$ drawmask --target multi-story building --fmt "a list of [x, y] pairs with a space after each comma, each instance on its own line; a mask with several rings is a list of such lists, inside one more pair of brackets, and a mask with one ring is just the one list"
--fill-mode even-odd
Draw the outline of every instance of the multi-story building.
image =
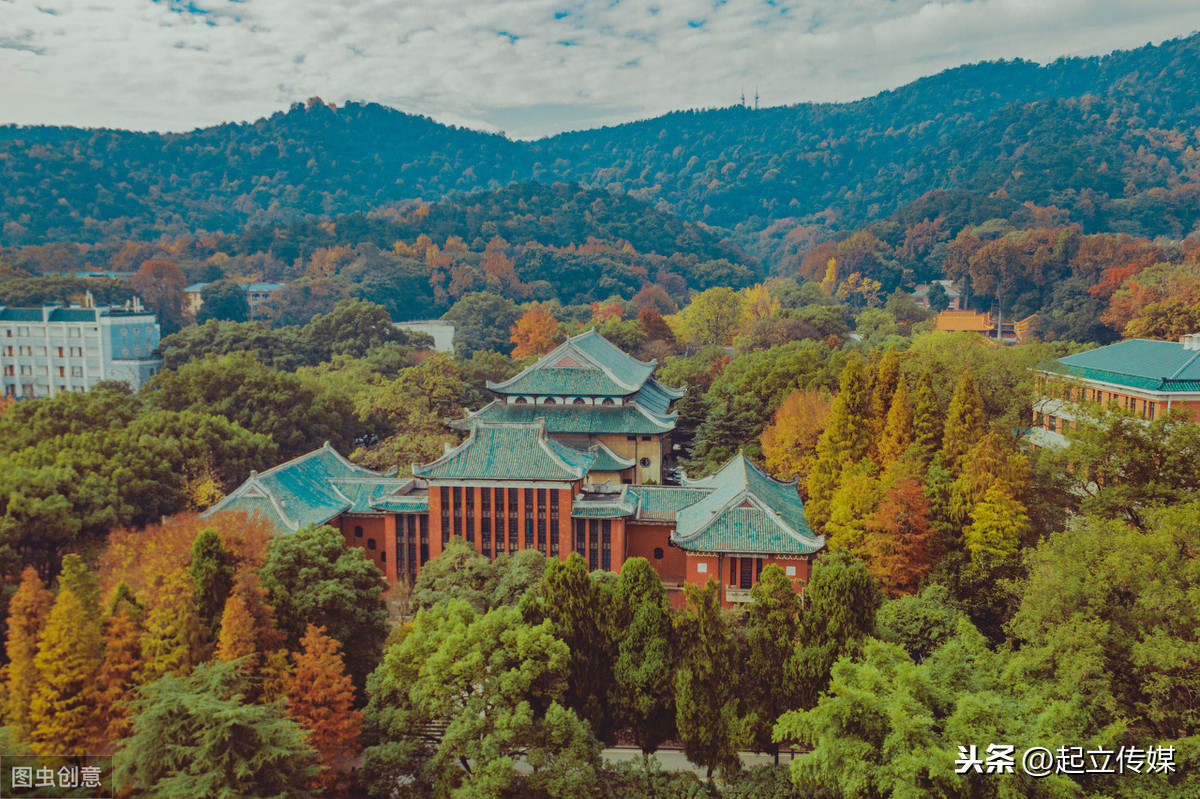
[[1200, 421], [1200, 333], [1182, 336], [1179, 342], [1133, 339], [1065, 357], [1038, 371], [1037, 377], [1042, 397], [1035, 405], [1030, 441], [1036, 446], [1065, 447], [1064, 428], [1075, 421], [1077, 402], [1089, 402], [1118, 406], [1148, 421], [1170, 410], [1184, 410]]
[[[329, 524], [340, 529], [348, 545], [363, 547], [390, 582], [412, 582], [426, 562], [439, 556], [452, 537], [464, 540], [487, 558], [530, 548], [560, 560], [577, 551], [592, 569], [619, 571], [629, 557], [644, 557], [654, 566], [675, 601], [682, 601], [682, 586], [718, 580], [725, 604], [745, 602], [765, 565], [777, 562], [800, 589], [809, 579], [812, 559], [825, 542], [810, 529], [796, 485], [773, 480], [740, 454], [713, 475], [674, 486], [648, 485], [634, 477], [657, 476], [674, 417], [665, 414], [671, 394], [650, 377], [654, 365], [634, 361], [598, 335], [587, 334], [569, 341], [519, 376], [491, 388], [505, 396], [466, 419], [467, 438], [430, 463], [413, 465], [411, 477], [375, 473], [352, 464], [328, 446], [251, 478], [210, 511], [251, 510], [264, 514], [283, 535], [311, 524]], [[640, 457], [655, 457], [648, 466], [612, 451], [625, 443]], [[632, 420], [647, 426], [650, 447], [643, 446], [642, 433], [625, 433]], [[648, 394], [660, 410], [657, 415], [640, 404]]]
[[[246, 293], [251, 319], [260, 319], [266, 316], [267, 308], [272, 295], [286, 287], [283, 283], [248, 283], [242, 286]], [[184, 304], [184, 311], [193, 318], [203, 305], [202, 291], [209, 283], [197, 283], [185, 287], [184, 292], [185, 297]]]
[[124, 306], [94, 306], [89, 297], [82, 305], [68, 307], [12, 308], [0, 306], [0, 385], [5, 396], [27, 398], [52, 396], [63, 391], [85, 391], [101, 380], [120, 380], [137, 388], [160, 369], [161, 361], [151, 356], [159, 344], [160, 330], [155, 315], [146, 311], [136, 299]]
[[683, 390], [667, 387], [652, 377], [657, 361], [643, 362], [630, 356], [592, 330], [570, 339], [510, 380], [487, 384], [498, 399], [451, 425], [467, 431], [478, 421], [527, 423], [541, 418], [550, 437], [580, 450], [599, 446], [600, 459], [592, 466], [593, 481], [630, 484], [663, 483], [664, 466], [671, 458], [670, 434], [675, 428], [676, 414], [669, 409], [672, 402], [683, 395]]

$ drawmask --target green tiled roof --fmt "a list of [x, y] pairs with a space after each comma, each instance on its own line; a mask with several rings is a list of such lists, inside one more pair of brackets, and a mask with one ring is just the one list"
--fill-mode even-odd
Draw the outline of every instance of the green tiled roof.
[[1161, 391], [1200, 391], [1200, 350], [1186, 348], [1179, 342], [1133, 339], [1059, 359], [1050, 366], [1051, 370], [1082, 378], [1112, 383], [1138, 389]]
[[[515, 377], [500, 383], [488, 382], [488, 388], [497, 393], [508, 395], [530, 395], [623, 396], [636, 393], [650, 377], [657, 362], [642, 362], [624, 352], [592, 330], [569, 339]], [[567, 358], [576, 365], [563, 367], [557, 364]]]
[[813, 532], [806, 519], [802, 502], [793, 483], [782, 483], [769, 477], [740, 453], [718, 471], [707, 478], [683, 481], [688, 489], [709, 489], [708, 496], [678, 512], [673, 540], [683, 549], [708, 552], [788, 554], [805, 554], [817, 551], [824, 546], [824, 539]]
[[49, 315], [49, 321], [54, 322], [79, 322], [94, 321], [97, 315], [95, 309], [73, 308], [59, 308], [51, 311]]
[[10, 321], [43, 322], [43, 314], [41, 308], [10, 308], [0, 307], [0, 321]]
[[603, 486], [593, 486], [577, 496], [572, 504], [572, 518], [617, 518], [630, 517], [635, 513], [638, 501], [637, 495], [633, 493], [631, 486], [625, 485], [618, 486], [607, 485]]
[[590, 472], [616, 472], [633, 467], [636, 462], [633, 458], [624, 458], [618, 455], [602, 443], [597, 443], [588, 450], [596, 455], [589, 469]]
[[381, 512], [372, 504], [399, 490], [411, 490], [412, 478], [399, 478], [371, 471], [348, 461], [327, 444], [323, 447], [261, 473], [253, 473], [246, 481], [204, 515], [226, 510], [250, 510], [262, 512], [281, 530], [294, 531], [309, 525], [324, 523], [344, 512], [366, 513]]
[[524, 423], [495, 423], [476, 420], [467, 439], [458, 447], [448, 451], [443, 457], [426, 465], [414, 466], [413, 474], [430, 479], [528, 480], [574, 481], [582, 478], [596, 457], [594, 453], [578, 450], [547, 437], [545, 424], [539, 419]]
[[544, 419], [547, 431], [551, 434], [596, 434], [653, 435], [672, 431], [675, 426], [675, 413], [668, 416], [655, 414], [637, 405], [611, 406], [589, 405], [566, 405], [544, 406], [506, 404], [501, 400], [496, 400], [473, 413], [466, 419], [449, 421], [450, 425], [459, 429], [468, 429], [477, 422], [494, 423], [528, 423], [540, 418]]
[[653, 413], [666, 415], [669, 411], [670, 403], [681, 396], [684, 391], [670, 388], [653, 378], [649, 378], [633, 399], [634, 402]]
[[630, 491], [639, 497], [638, 518], [646, 520], [673, 521], [679, 511], [702, 500], [710, 494], [712, 490], [675, 487], [643, 486], [631, 486]]
[[376, 511], [392, 513], [416, 513], [429, 512], [429, 500], [428, 493], [418, 495], [402, 496], [386, 496], [372, 502], [371, 507]]

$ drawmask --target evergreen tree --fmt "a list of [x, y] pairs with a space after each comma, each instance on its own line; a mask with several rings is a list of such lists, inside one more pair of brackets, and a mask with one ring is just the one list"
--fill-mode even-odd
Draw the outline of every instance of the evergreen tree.
[[958, 475], [950, 487], [949, 504], [950, 518], [961, 527], [967, 523], [977, 504], [982, 500], [988, 489], [995, 485], [1002, 486], [1010, 496], [1019, 501], [1025, 501], [1030, 489], [1030, 471], [1028, 459], [1017, 451], [1012, 437], [996, 431], [992, 431], [976, 442], [961, 460]]
[[746, 607], [745, 631], [748, 651], [745, 663], [744, 695], [747, 712], [746, 721], [751, 744], [754, 749], [773, 755], [778, 763], [779, 744], [773, 740], [773, 728], [781, 713], [799, 708], [799, 695], [788, 671], [788, 664], [794, 652], [799, 628], [801, 608], [800, 599], [792, 582], [778, 565], [769, 564], [763, 570], [759, 580], [751, 590], [752, 601]]
[[671, 615], [665, 589], [659, 576], [644, 558], [631, 558], [623, 564], [619, 580], [618, 592], [627, 626], [620, 640], [614, 669], [613, 706], [620, 724], [632, 730], [634, 740], [644, 754], [652, 754], [674, 731], [674, 704], [673, 700], [674, 658]]
[[857, 463], [847, 465], [842, 472], [839, 485], [829, 502], [829, 518], [824, 528], [831, 547], [845, 549], [860, 556], [868, 522], [875, 512], [881, 498], [881, 490], [877, 466], [869, 459], [865, 457]]
[[340, 786], [344, 794], [345, 773], [353, 766], [358, 753], [358, 742], [362, 725], [362, 714], [354, 708], [354, 686], [346, 673], [338, 642], [325, 634], [323, 629], [310, 625], [301, 643], [303, 648], [296, 656], [296, 666], [287, 691], [289, 716], [309, 732], [307, 744], [316, 750], [324, 769], [311, 780], [310, 786], [328, 796]]
[[232, 555], [224, 546], [216, 530], [210, 527], [200, 532], [193, 543], [188, 571], [194, 585], [195, 605], [201, 621], [215, 637], [221, 621], [223, 608], [233, 586], [234, 567]]
[[964, 371], [961, 375], [952, 398], [947, 414], [943, 437], [942, 450], [946, 466], [957, 475], [960, 459], [983, 437], [985, 430], [985, 421], [982, 405], [970, 371]]
[[81, 557], [73, 553], [64, 556], [62, 560], [62, 570], [59, 576], [59, 589], [70, 588], [81, 603], [89, 618], [94, 623], [100, 623], [100, 595], [99, 582], [94, 572], [89, 569]]
[[899, 459], [913, 442], [915, 437], [914, 424], [914, 412], [910, 402], [906, 383], [904, 377], [900, 376], [883, 426], [878, 446], [878, 462], [881, 467], [885, 468]]
[[38, 679], [30, 704], [31, 747], [36, 754], [83, 755], [93, 753], [100, 747], [103, 733], [97, 711], [101, 659], [99, 632], [83, 603], [69, 586], [60, 590], [43, 632], [34, 661]]
[[193, 584], [185, 569], [179, 569], [166, 576], [157, 602], [147, 614], [142, 642], [144, 658], [143, 682], [151, 682], [168, 673], [187, 673], [206, 657], [206, 632], [196, 611]]
[[307, 787], [316, 772], [315, 753], [306, 745], [303, 728], [287, 717], [282, 703], [265, 705], [244, 702], [244, 678], [234, 664], [217, 662], [200, 665], [190, 676], [168, 675], [145, 687], [134, 718], [132, 735], [123, 741], [117, 761], [116, 781], [148, 799], [260, 799], [314, 799], [318, 795]]
[[114, 613], [105, 619], [103, 626], [103, 656], [99, 673], [99, 711], [101, 727], [107, 743], [114, 744], [129, 733], [132, 716], [132, 703], [135, 699], [142, 663], [141, 638], [143, 631], [134, 612], [127, 603], [122, 602]]
[[973, 562], [980, 558], [995, 560], [1005, 560], [1015, 555], [1023, 539], [1029, 530], [1029, 521], [1024, 505], [1010, 495], [1006, 488], [998, 484], [992, 486], [973, 510], [970, 525], [964, 530], [963, 537], [965, 548], [971, 554]]
[[6, 650], [8, 656], [5, 719], [20, 740], [29, 740], [31, 726], [29, 714], [33, 695], [38, 681], [38, 673], [35, 661], [42, 632], [54, 604], [54, 596], [43, 584], [35, 568], [29, 566], [23, 571], [19, 586], [9, 603]]
[[900, 353], [894, 349], [889, 349], [881, 358], [875, 367], [871, 389], [872, 444], [877, 444], [881, 439], [887, 422], [890, 409], [901, 378], [900, 369]]
[[256, 669], [258, 656], [257, 633], [254, 620], [243, 597], [236, 594], [230, 596], [225, 603], [220, 623], [218, 641], [215, 654], [217, 659], [224, 662], [229, 662], [245, 658], [244, 664], [251, 673]]
[[933, 385], [931, 372], [925, 370], [919, 379], [913, 402], [913, 430], [914, 440], [922, 449], [928, 457], [940, 450], [943, 431], [945, 424]]
[[740, 767], [739, 751], [744, 741], [744, 725], [738, 715], [738, 702], [743, 689], [740, 678], [737, 647], [720, 607], [719, 586], [711, 578], [704, 588], [686, 585], [688, 607], [677, 617], [676, 624], [681, 653], [675, 677], [676, 724], [685, 755], [692, 762], [705, 769], [711, 786], [714, 769], [726, 774], [736, 773]]
[[805, 504], [809, 522], [818, 531], [823, 531], [831, 512], [830, 502], [840, 483], [843, 469], [849, 464], [857, 463], [867, 455], [871, 442], [870, 399], [867, 389], [864, 361], [855, 354], [847, 362], [841, 374], [839, 393], [826, 420], [826, 425], [817, 446], [817, 459], [808, 480], [809, 501]]
[[923, 493], [919, 463], [898, 462], [884, 475], [882, 500], [874, 516], [867, 522], [862, 551], [870, 570], [888, 595], [894, 597], [915, 592], [922, 579], [931, 571], [941, 550], [939, 532], [929, 522], [929, 503]]

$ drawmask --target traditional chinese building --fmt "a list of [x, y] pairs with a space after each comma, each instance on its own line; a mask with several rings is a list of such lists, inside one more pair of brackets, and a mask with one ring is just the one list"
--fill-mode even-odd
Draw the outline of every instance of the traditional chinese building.
[[451, 425], [467, 431], [478, 421], [493, 423], [528, 423], [542, 418], [549, 437], [575, 448], [585, 450], [599, 445], [598, 460], [590, 466], [591, 481], [627, 484], [663, 483], [664, 462], [671, 456], [670, 434], [675, 428], [676, 414], [669, 409], [672, 402], [683, 395], [683, 390], [665, 386], [652, 377], [657, 362], [644, 362], [631, 357], [592, 330], [570, 339], [510, 380], [487, 386], [499, 398]]
[[1066, 425], [1074, 423], [1076, 403], [1089, 402], [1118, 406], [1148, 421], [1170, 410], [1187, 410], [1195, 419], [1200, 419], [1200, 334], [1183, 335], [1178, 342], [1153, 340], [1133, 339], [1058, 359], [1039, 371], [1037, 376], [1042, 397], [1035, 405], [1030, 441], [1037, 446], [1066, 447], [1066, 440], [1062, 435]]

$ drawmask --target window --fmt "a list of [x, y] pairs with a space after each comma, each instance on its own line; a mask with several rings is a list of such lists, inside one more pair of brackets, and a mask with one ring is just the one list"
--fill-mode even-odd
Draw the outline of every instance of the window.
[[376, 540], [373, 538], [367, 540], [367, 549], [372, 551], [376, 550], [377, 546]]
[[15, 371], [13, 365], [6, 365], [4, 368], [4, 376], [15, 376]]
[[84, 375], [84, 371], [82, 366], [72, 366], [71, 369], [71, 376], [73, 377], [82, 378]]
[[586, 404], [585, 400], [581, 398], [576, 398], [572, 401], [574, 405], [582, 405]]
[[639, 462], [643, 468], [647, 468], [651, 466], [651, 459], [647, 457], [642, 457]]
[[360, 526], [354, 526], [354, 536], [357, 538], [362, 538], [364, 533], [363, 532], [363, 528]]
[[662, 560], [664, 557], [664, 552], [662, 548], [655, 548], [653, 552], [653, 556], [655, 560]]
[[83, 351], [81, 347], [71, 347], [69, 351], [71, 357], [82, 357]]
[[60, 346], [61, 347], [57, 347], [57, 358], [61, 358], [65, 357], [65, 348]]
[[697, 564], [697, 572], [703, 574], [708, 572], [708, 564], [703, 562]]
[[543, 400], [543, 405], [552, 405], [556, 404], [556, 399], [552, 397], [548, 397]]
[[650, 441], [652, 440], [652, 436], [647, 435], [643, 435], [641, 438], [642, 441]]
[[615, 405], [614, 399], [610, 398], [605, 398], [601, 404], [605, 406], [610, 406]]
[[22, 356], [32, 356], [32, 348], [29, 346], [19, 346], [19, 354]]
[[517, 397], [513, 404], [522, 405], [528, 404], [526, 399], [523, 397]]
[[386, 563], [387, 561], [387, 557], [386, 552], [380, 552], [379, 557], [381, 563]]
[[754, 563], [754, 559], [744, 557], [739, 559], [739, 579], [740, 587], [744, 589], [751, 589]]
[[59, 366], [61, 367], [57, 367], [58, 371], [58, 376], [61, 377], [66, 377], [65, 370], [66, 372], [65, 367]]
[[785, 569], [786, 576], [791, 577], [796, 577], [796, 567], [789, 565]]
[[629, 435], [628, 437], [627, 435], [627, 441], [637, 442], [637, 436], [633, 435]]
[[1147, 418], [1152, 421], [1155, 417], [1155, 410], [1156, 402], [1147, 402]]

